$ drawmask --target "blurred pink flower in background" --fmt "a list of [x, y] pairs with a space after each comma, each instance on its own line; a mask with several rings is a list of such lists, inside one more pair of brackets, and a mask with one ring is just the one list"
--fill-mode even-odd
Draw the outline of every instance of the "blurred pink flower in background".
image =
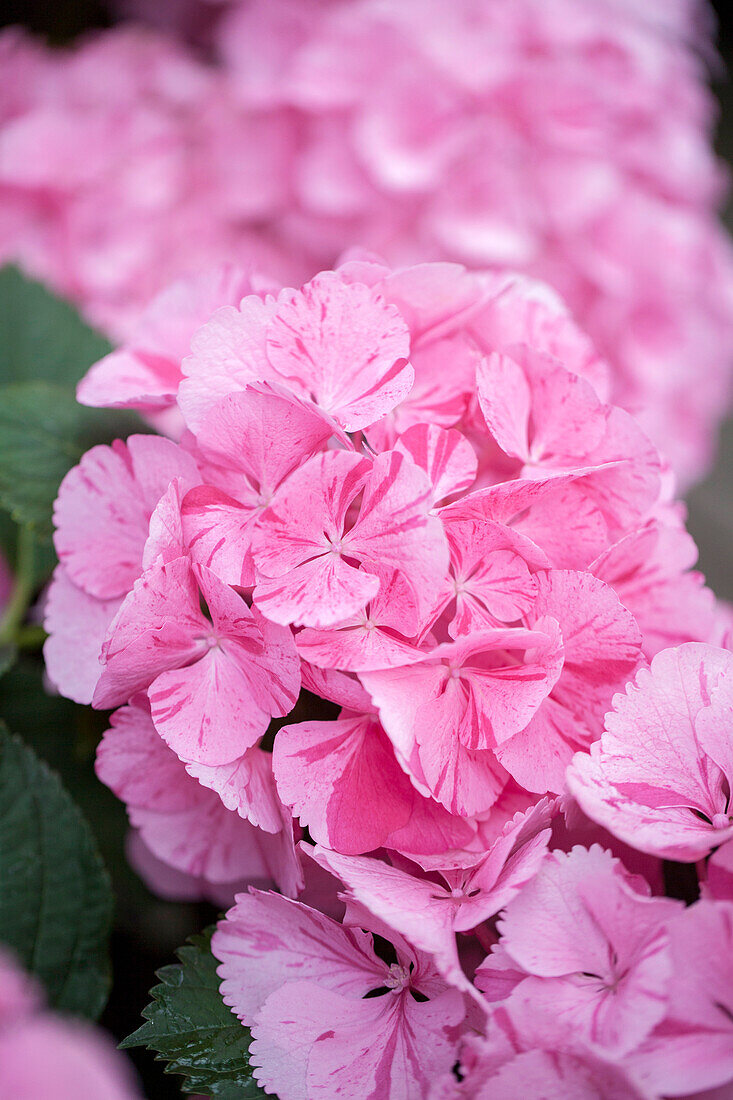
[[205, 0], [149, 5], [126, 0], [123, 11], [179, 30], [180, 41], [131, 24], [87, 40], [71, 51], [50, 53], [11, 30], [0, 39], [6, 81], [0, 103], [0, 255], [14, 258], [79, 302], [89, 317], [117, 336], [128, 335], [142, 306], [171, 278], [221, 260], [237, 260], [298, 286], [306, 271], [329, 267], [352, 244], [374, 249], [394, 263], [449, 257], [473, 266], [508, 265], [548, 280], [562, 295], [612, 367], [612, 399], [634, 412], [686, 482], [705, 471], [728, 394], [733, 283], [731, 251], [716, 217], [724, 192], [723, 172], [712, 154], [714, 100], [706, 85], [710, 32], [707, 7], [691, 0], [635, 6], [625, 0], [459, 0], [448, 5], [441, 0], [237, 0], [228, 4]]
[[88, 1024], [81, 1021], [57, 1017], [43, 1007], [40, 991], [3, 950], [0, 954], [0, 1097], [16, 1100], [77, 1100], [138, 1100], [140, 1096], [130, 1068], [109, 1039]]

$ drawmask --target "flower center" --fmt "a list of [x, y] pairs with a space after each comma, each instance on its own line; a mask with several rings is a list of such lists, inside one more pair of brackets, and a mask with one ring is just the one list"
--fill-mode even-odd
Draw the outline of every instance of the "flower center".
[[405, 988], [409, 986], [410, 978], [410, 973], [408, 968], [397, 963], [394, 963], [390, 965], [389, 971], [384, 983], [386, 988], [395, 993], [399, 993]]

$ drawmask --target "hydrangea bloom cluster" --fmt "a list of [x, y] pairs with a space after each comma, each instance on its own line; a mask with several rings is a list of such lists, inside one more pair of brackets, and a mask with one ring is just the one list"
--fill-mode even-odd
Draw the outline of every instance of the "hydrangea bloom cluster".
[[117, 340], [127, 335], [150, 298], [178, 276], [219, 263], [234, 255], [247, 255], [258, 267], [292, 278], [299, 265], [282, 257], [271, 223], [282, 206], [289, 173], [290, 135], [282, 119], [240, 107], [226, 74], [207, 66], [173, 39], [133, 25], [100, 34], [67, 49], [47, 49], [14, 27], [0, 33], [0, 63], [6, 76], [0, 102], [0, 257], [20, 261], [26, 270], [78, 304], [87, 318]]
[[633, 4], [625, 0], [405, 0], [401, 4], [382, 0], [236, 0], [228, 4], [184, 1], [138, 5], [138, 13], [176, 20], [209, 50], [209, 61], [164, 37], [130, 26], [89, 41], [70, 53], [50, 54], [8, 33], [0, 41], [7, 78], [0, 108], [0, 196], [7, 216], [0, 228], [0, 254], [15, 257], [81, 303], [91, 318], [126, 337], [142, 305], [171, 278], [234, 255], [251, 255], [254, 266], [291, 281], [334, 263], [344, 249], [358, 244], [401, 264], [429, 259], [456, 260], [477, 268], [511, 266], [554, 285], [612, 366], [612, 400], [643, 418], [644, 427], [686, 480], [704, 470], [729, 386], [733, 268], [730, 249], [715, 217], [722, 197], [722, 173], [711, 152], [713, 100], [706, 86], [707, 9], [695, 0]]
[[733, 1079], [733, 876], [726, 846], [709, 861], [702, 900], [690, 908], [663, 895], [661, 857], [698, 862], [731, 837], [733, 655], [712, 645], [723, 632], [658, 453], [630, 415], [607, 401], [607, 367], [551, 291], [519, 274], [473, 273], [448, 262], [396, 268], [356, 255], [298, 288], [271, 288], [233, 269], [181, 285], [154, 304], [138, 337], [93, 368], [80, 389], [85, 399], [180, 417], [179, 441], [144, 434], [90, 450], [61, 486], [54, 514], [59, 565], [46, 602], [47, 672], [65, 695], [115, 712], [98, 751], [97, 774], [125, 801], [148, 879], [235, 903], [213, 939], [225, 1000], [253, 1032], [252, 1063], [263, 1088], [283, 1099], [538, 1096], [537, 1085], [581, 1099], [691, 1095]]
[[15, 1100], [78, 1100], [81, 1096], [101, 1100], [139, 1100], [140, 1094], [124, 1058], [116, 1052], [112, 1043], [88, 1024], [56, 1017], [43, 1006], [40, 992], [4, 950], [0, 954], [0, 1095]]

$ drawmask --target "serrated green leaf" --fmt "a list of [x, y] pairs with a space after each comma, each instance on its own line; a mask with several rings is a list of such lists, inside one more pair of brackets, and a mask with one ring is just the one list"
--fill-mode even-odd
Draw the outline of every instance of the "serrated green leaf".
[[142, 1012], [147, 1022], [120, 1045], [125, 1048], [144, 1046], [156, 1052], [157, 1059], [167, 1061], [166, 1072], [181, 1074], [186, 1079], [182, 1087], [188, 1092], [198, 1092], [225, 1100], [248, 1100], [266, 1096], [251, 1075], [248, 1065], [250, 1033], [223, 1002], [219, 993], [219, 979], [216, 973], [217, 961], [211, 953], [210, 944], [213, 928], [193, 938], [177, 952], [181, 963], [164, 967], [158, 973], [161, 983], [151, 990], [152, 1001]]
[[0, 505], [9, 511], [16, 522], [31, 525], [39, 538], [49, 538], [52, 530], [52, 507], [61, 481], [66, 473], [90, 447], [145, 429], [138, 417], [129, 412], [91, 409], [78, 405], [73, 394], [59, 386], [43, 382], [30, 382], [0, 386]]
[[64, 385], [70, 393], [91, 365], [111, 351], [111, 346], [107, 339], [84, 322], [72, 305], [57, 297], [41, 284], [28, 278], [11, 264], [0, 269], [0, 378], [5, 382], [45, 381]]
[[111, 885], [88, 825], [56, 775], [19, 739], [0, 727], [0, 941], [13, 950], [25, 967], [43, 982], [52, 1007], [96, 1019], [107, 1001], [110, 977], [107, 950], [112, 911]]

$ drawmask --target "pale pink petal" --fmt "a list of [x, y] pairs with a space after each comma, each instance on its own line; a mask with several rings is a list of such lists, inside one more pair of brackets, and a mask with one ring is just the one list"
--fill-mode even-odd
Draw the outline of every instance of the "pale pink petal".
[[342, 560], [340, 555], [322, 554], [317, 558], [295, 566], [284, 576], [274, 579], [260, 577], [254, 593], [256, 604], [271, 620], [283, 624], [306, 624], [317, 627], [325, 627], [335, 624], [363, 608], [378, 590], [379, 581], [376, 576], [356, 569]]
[[712, 593], [706, 588], [701, 574], [689, 571], [697, 559], [697, 549], [692, 539], [683, 528], [652, 522], [630, 533], [600, 556], [590, 567], [592, 572], [614, 588], [623, 604], [631, 611], [641, 628], [645, 655], [650, 658], [662, 649], [688, 641], [709, 641], [714, 638], [715, 602]]
[[159, 733], [182, 760], [210, 766], [230, 764], [255, 744], [265, 731], [273, 715], [283, 716], [294, 706], [300, 685], [300, 667], [290, 631], [267, 622], [249, 609], [244, 601], [207, 571], [201, 570], [201, 586], [213, 621], [206, 633], [205, 643], [197, 652], [198, 660], [161, 672], [149, 688], [152, 718]]
[[358, 713], [368, 713], [374, 710], [369, 696], [357, 678], [351, 674], [331, 669], [322, 669], [302, 660], [301, 671], [303, 687], [312, 693], [338, 705]]
[[[409, 997], [382, 996], [356, 1001], [307, 981], [283, 987], [269, 997], [253, 1026], [252, 1060], [258, 1083], [287, 1100], [336, 1094], [354, 1100], [370, 1095], [405, 1100], [414, 1097], [426, 1098], [434, 1075], [447, 1071], [455, 1060], [459, 1028], [465, 1012], [461, 995], [451, 990], [428, 1002], [418, 1004]], [[300, 1067], [307, 1064], [307, 1071], [301, 1080]]]
[[181, 279], [159, 293], [140, 316], [135, 332], [126, 347], [112, 353], [92, 366], [77, 388], [77, 396], [82, 405], [128, 407], [148, 409], [170, 405], [174, 399], [181, 379], [181, 360], [188, 354], [191, 338], [196, 330], [207, 321], [218, 307], [238, 304], [251, 290], [250, 280], [243, 270], [228, 264], [215, 269]]
[[412, 589], [403, 575], [396, 571], [374, 569], [380, 582], [379, 589], [364, 610], [351, 618], [328, 629], [305, 628], [296, 635], [296, 645], [301, 656], [313, 665], [325, 668], [339, 668], [345, 671], [360, 671], [390, 667], [413, 661], [416, 655], [416, 646], [401, 633], [409, 627], [414, 607]]
[[228, 810], [234, 811], [254, 825], [266, 832], [277, 833], [282, 829], [282, 805], [278, 796], [274, 780], [271, 754], [254, 747], [229, 764], [210, 767], [202, 764], [190, 763], [186, 765], [187, 772], [205, 786], [215, 791]]
[[[638, 1087], [622, 1068], [587, 1055], [581, 1057], [568, 1053], [536, 1050], [521, 1053], [503, 1066], [485, 1082], [484, 1087], [475, 1093], [476, 1100], [516, 1100], [520, 1097], [540, 1096], [544, 1100], [650, 1100], [644, 1090]], [[477, 1084], [480, 1078], [469, 1079]]]
[[271, 379], [274, 375], [265, 355], [265, 344], [267, 328], [276, 310], [276, 301], [272, 297], [264, 301], [255, 295], [244, 297], [239, 307], [223, 306], [193, 335], [191, 342], [191, 354], [183, 360], [182, 369], [184, 377], [179, 389], [178, 402], [188, 426], [194, 433], [201, 426], [207, 413], [218, 401], [234, 391], [243, 389], [250, 383]]
[[127, 806], [154, 809], [161, 814], [175, 814], [188, 809], [191, 804], [193, 787], [180, 762], [157, 733], [150, 717], [150, 708], [145, 695], [137, 695], [129, 704], [113, 713], [110, 718], [110, 726], [98, 746], [95, 768], [97, 775]]
[[155, 856], [173, 868], [211, 883], [276, 882], [281, 890], [297, 894], [298, 885], [297, 862], [294, 855], [292, 838], [284, 829], [275, 835], [258, 829], [223, 805], [218, 795], [190, 779], [199, 790], [192, 794], [190, 808], [174, 815], [132, 806], [128, 810], [131, 824], [139, 830], [145, 843]]
[[43, 997], [41, 989], [35, 979], [25, 973], [21, 968], [12, 953], [1, 947], [0, 952], [0, 1027], [18, 1021], [35, 1013], [43, 1004]]
[[366, 486], [358, 520], [343, 540], [344, 552], [353, 554], [366, 564], [400, 570], [412, 587], [418, 608], [423, 615], [430, 610], [436, 592], [445, 579], [448, 567], [448, 545], [440, 520], [430, 514], [431, 490], [427, 475], [405, 456], [394, 451], [377, 456]]
[[361, 608], [378, 589], [379, 580], [362, 573], [341, 559], [341, 546], [348, 507], [360, 491], [371, 469], [369, 461], [349, 452], [327, 452], [308, 461], [288, 478], [276, 493], [271, 504], [260, 517], [254, 554], [260, 580], [255, 596], [256, 603], [275, 621], [304, 623], [317, 626], [338, 622]]
[[146, 411], [166, 408], [172, 404], [181, 377], [180, 362], [155, 352], [131, 347], [113, 351], [93, 365], [77, 386], [77, 400], [84, 405], [95, 407], [138, 408]]
[[268, 360], [277, 373], [297, 392], [310, 398], [350, 432], [365, 427], [393, 409], [409, 393], [414, 377], [413, 368], [406, 363], [409, 353], [409, 335], [406, 325], [395, 307], [387, 305], [374, 291], [359, 283], [346, 284], [337, 274], [323, 273], [298, 291], [283, 291], [278, 299], [277, 312], [267, 334], [266, 348]]
[[525, 728], [500, 747], [498, 754], [503, 766], [527, 789], [539, 792], [563, 790], [564, 771], [578, 747], [587, 745], [601, 734], [604, 713], [609, 709], [615, 691], [621, 689], [637, 668], [640, 660], [641, 638], [636, 622], [611, 589], [588, 573], [560, 570], [537, 574], [538, 594], [531, 616], [551, 616], [559, 622], [564, 650], [563, 670], [549, 697]]
[[334, 431], [334, 425], [320, 410], [282, 388], [261, 384], [247, 386], [244, 391], [230, 393], [213, 406], [196, 433], [197, 448], [213, 467], [212, 474], [216, 485], [247, 504], [254, 505], [253, 495], [261, 507], [266, 506], [272, 494], [285, 477], [323, 447]]
[[141, 572], [143, 549], [152, 512], [173, 478], [181, 477], [193, 486], [199, 479], [195, 461], [174, 443], [154, 436], [132, 436], [125, 444], [118, 440], [111, 446], [93, 447], [66, 476], [61, 486], [54, 513], [56, 527], [55, 544], [61, 563], [65, 565], [72, 580], [91, 595], [105, 599], [126, 595]]
[[422, 661], [405, 667], [361, 673], [361, 679], [370, 694], [403, 767], [448, 808], [454, 813], [473, 814], [490, 808], [507, 779], [491, 750], [526, 725], [553, 687], [563, 663], [556, 625], [549, 619], [535, 631], [500, 629], [475, 634], [426, 652]]
[[235, 905], [219, 923], [212, 939], [212, 951], [221, 964], [218, 969], [222, 998], [244, 1023], [250, 1027], [269, 995], [285, 983], [312, 980], [323, 988], [358, 998], [384, 982], [387, 967], [374, 956], [369, 938], [357, 930], [349, 930], [318, 911], [279, 895], [251, 890], [237, 896]]
[[732, 762], [723, 731], [727, 726], [733, 680], [733, 654], [701, 643], [688, 643], [656, 655], [649, 670], [642, 670], [623, 695], [616, 696], [600, 743], [589, 757], [578, 755], [568, 773], [568, 786], [586, 813], [621, 839], [644, 851], [676, 859], [695, 860], [733, 834], [728, 804]]
[[137, 696], [130, 705], [116, 712], [97, 752], [97, 775], [126, 803], [131, 823], [137, 828], [146, 847], [168, 867], [211, 883], [276, 882], [287, 892], [297, 892], [300, 879], [289, 820], [281, 812], [277, 828], [265, 832], [243, 819], [255, 792], [250, 781], [231, 770], [225, 778], [204, 774], [201, 781], [192, 776], [156, 732], [145, 696]]
[[426, 878], [418, 878], [399, 868], [366, 856], [346, 856], [317, 846], [304, 849], [320, 864], [342, 880], [353, 898], [390, 927], [403, 935], [416, 947], [432, 955], [445, 978], [462, 986], [467, 984], [459, 964], [453, 931], [454, 916], [461, 901], [451, 899], [447, 890], [439, 884]]
[[450, 600], [455, 602], [455, 614], [447, 629], [454, 638], [476, 631], [506, 623], [514, 623], [523, 618], [532, 608], [537, 592], [537, 584], [527, 567], [537, 560], [536, 549], [507, 527], [490, 521], [453, 518], [449, 510], [442, 514], [451, 553], [451, 579], [449, 583]]
[[251, 550], [254, 513], [219, 489], [206, 485], [201, 485], [189, 491], [180, 503], [180, 526], [182, 543], [194, 562], [209, 569], [225, 583], [241, 587], [251, 586], [255, 579]]
[[44, 602], [44, 627], [48, 634], [43, 649], [45, 663], [49, 678], [61, 694], [83, 705], [91, 703], [102, 670], [101, 659], [102, 646], [110, 626], [120, 608], [120, 599], [99, 600], [76, 587], [69, 578], [63, 566], [59, 565], [55, 571]]
[[200, 610], [198, 587], [188, 559], [180, 558], [153, 566], [136, 582], [132, 591], [125, 599], [110, 627], [103, 649], [103, 668], [94, 696], [94, 705], [101, 710], [125, 702], [138, 691], [146, 689], [162, 671], [178, 668], [207, 651], [206, 639], [210, 625]]
[[587, 850], [577, 847], [569, 854], [555, 853], [505, 912], [499, 924], [502, 948], [531, 976], [517, 987], [509, 1002], [511, 1016], [557, 1014], [552, 1026], [565, 1027], [613, 1054], [623, 1054], [636, 1047], [665, 1015], [667, 990], [673, 973], [665, 925], [676, 914], [674, 901], [644, 897], [627, 885], [621, 865], [597, 846]]
[[733, 932], [733, 905], [727, 902], [701, 901], [683, 912], [670, 927], [675, 978], [671, 986], [668, 1017], [631, 1058], [631, 1067], [654, 1092], [670, 1096], [680, 1096], [726, 1084], [733, 1078], [733, 975], [731, 971]]
[[729, 841], [719, 847], [710, 857], [707, 863], [705, 881], [702, 888], [703, 897], [733, 902], [733, 844]]

